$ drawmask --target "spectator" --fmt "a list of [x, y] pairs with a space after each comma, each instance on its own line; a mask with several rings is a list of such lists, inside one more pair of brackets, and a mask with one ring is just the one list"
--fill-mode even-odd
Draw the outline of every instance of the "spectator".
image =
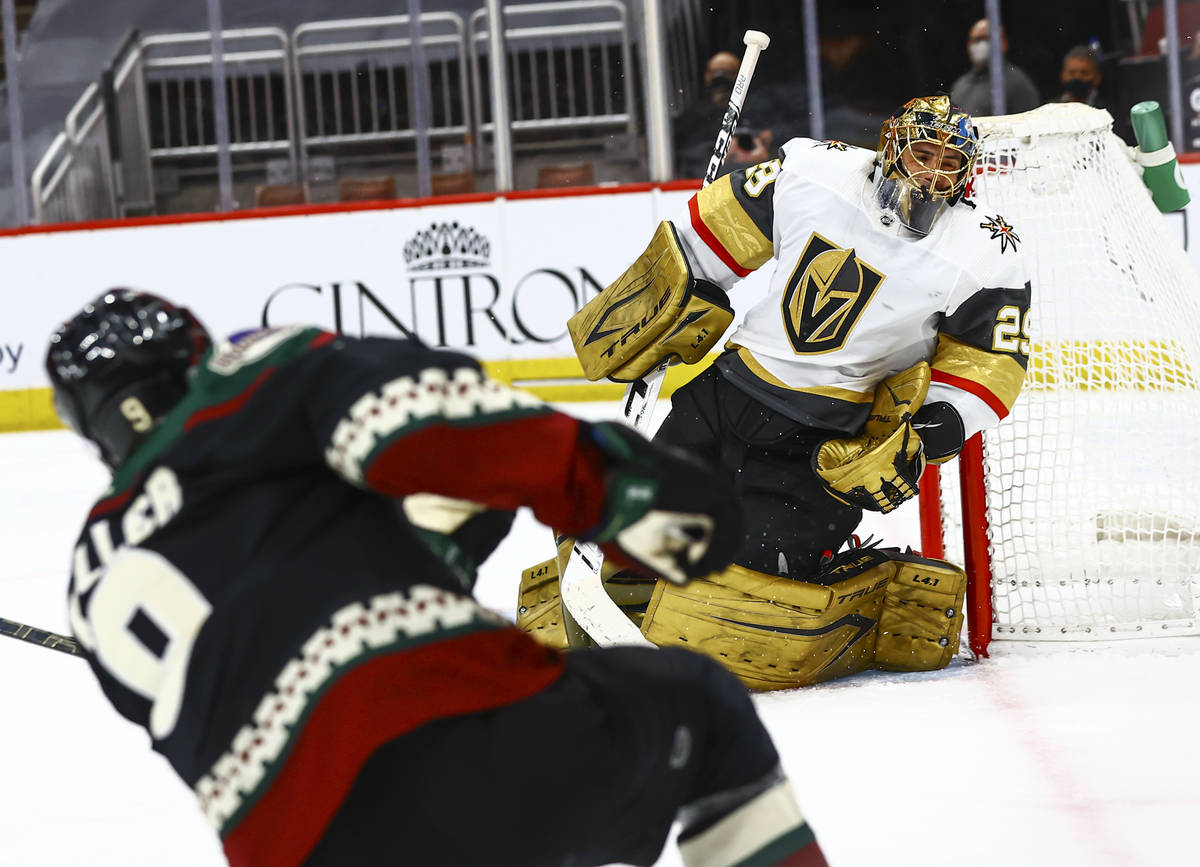
[[1087, 46], [1079, 45], [1070, 49], [1064, 56], [1060, 77], [1064, 91], [1052, 101], [1058, 103], [1075, 102], [1098, 108], [1106, 107], [1099, 101], [1099, 87], [1101, 80], [1101, 74], [1099, 60], [1095, 52]]
[[[950, 92], [952, 101], [972, 116], [984, 116], [994, 114], [992, 99], [989, 58], [990, 45], [988, 19], [980, 19], [971, 28], [968, 35], [967, 52], [971, 62], [971, 68], [954, 82]], [[1010, 114], [1031, 110], [1041, 103], [1036, 87], [1027, 73], [1005, 60], [1002, 64], [1005, 98], [1005, 112]], [[1001, 35], [1002, 54], [1007, 54], [1008, 44], [1006, 35], [1002, 28]]]
[[[676, 176], [684, 178], [700, 178], [704, 175], [723, 116], [728, 106], [740, 65], [740, 59], [731, 52], [722, 51], [710, 57], [704, 75], [705, 94], [688, 107], [675, 122]], [[759, 113], [751, 112], [742, 116], [721, 174], [769, 159], [774, 137], [772, 129], [753, 126], [753, 120]]]
[[[819, 46], [825, 115], [825, 138], [876, 150], [880, 127], [897, 100], [891, 97], [892, 89], [889, 83], [880, 81], [879, 70], [883, 62], [879, 56], [879, 41], [871, 34], [862, 32], [860, 22], [855, 20], [853, 7], [845, 7], [838, 19], [830, 23], [829, 32], [821, 32]], [[823, 23], [832, 16], [822, 17]]]

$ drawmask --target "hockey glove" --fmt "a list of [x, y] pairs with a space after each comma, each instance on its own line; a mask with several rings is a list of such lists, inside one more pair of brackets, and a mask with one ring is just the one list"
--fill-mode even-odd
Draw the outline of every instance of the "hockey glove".
[[813, 467], [829, 494], [843, 503], [863, 509], [888, 513], [918, 493], [918, 482], [926, 463], [920, 438], [913, 429], [910, 421], [906, 420], [887, 439], [876, 441], [864, 436], [826, 440], [813, 452]]
[[658, 575], [678, 585], [725, 567], [732, 559], [742, 539], [741, 509], [730, 482], [684, 451], [651, 443], [629, 427], [613, 423], [600, 423], [583, 428], [583, 435], [602, 452], [607, 466], [607, 497], [601, 523], [580, 538], [596, 542], [614, 564], [641, 573]]
[[912, 426], [912, 415], [922, 406], [930, 384], [930, 367], [923, 361], [910, 368], [885, 379], [878, 385], [871, 411], [862, 433], [858, 436], [826, 440], [813, 451], [812, 466], [828, 492], [836, 499], [851, 506], [887, 513], [917, 494], [919, 480], [926, 463], [922, 441]]
[[403, 499], [401, 508], [405, 518], [412, 524], [428, 547], [443, 560], [468, 591], [473, 588], [478, 568], [507, 535], [514, 518], [514, 512], [487, 509], [476, 503], [430, 494], [414, 494]]
[[912, 423], [923, 442], [928, 463], [939, 464], [948, 461], [959, 454], [965, 443], [965, 429], [961, 414], [949, 403], [942, 400], [924, 405], [913, 415]]

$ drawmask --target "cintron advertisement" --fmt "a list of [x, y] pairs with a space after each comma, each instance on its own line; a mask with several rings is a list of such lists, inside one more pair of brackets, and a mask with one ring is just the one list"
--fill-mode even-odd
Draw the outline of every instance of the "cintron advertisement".
[[[440, 203], [298, 213], [142, 221], [120, 226], [57, 227], [0, 235], [11, 304], [0, 331], [0, 430], [57, 427], [42, 364], [48, 336], [59, 322], [106, 287], [127, 286], [161, 293], [193, 308], [215, 334], [229, 333], [249, 327], [307, 323], [353, 335], [412, 333], [430, 345], [464, 350], [485, 362], [491, 374], [554, 400], [616, 398], [621, 386], [585, 382], [565, 330], [567, 319], [614, 278], [643, 250], [659, 220], [686, 214], [687, 189], [663, 190], [642, 185], [571, 195], [528, 195], [451, 204]], [[744, 302], [756, 300], [753, 281], [738, 292]]]

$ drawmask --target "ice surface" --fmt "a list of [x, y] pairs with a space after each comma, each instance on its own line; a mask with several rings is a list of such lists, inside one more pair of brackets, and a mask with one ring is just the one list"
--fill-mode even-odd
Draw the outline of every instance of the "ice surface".
[[[1126, 642], [1118, 647], [1016, 647], [980, 665], [957, 662], [945, 671], [922, 675], [870, 674], [810, 689], [762, 696], [756, 700], [833, 867], [903, 867], [1049, 865], [1056, 867], [1120, 867], [1198, 863], [1193, 821], [1200, 813], [1200, 689], [1200, 643], [1153, 645]], [[211, 867], [225, 862], [190, 793], [148, 747], [148, 737], [111, 711], [84, 663], [63, 654], [0, 637], [0, 847], [4, 864], [50, 867]], [[66, 432], [0, 435], [0, 616], [66, 632], [65, 589], [71, 546], [91, 499], [106, 485], [106, 475], [87, 449]], [[523, 513], [512, 534], [485, 566], [478, 593], [482, 603], [511, 615], [519, 569], [551, 555], [550, 533]], [[890, 542], [913, 542], [914, 516], [903, 510], [884, 524]], [[679, 865], [677, 853], [668, 849], [658, 864]], [[575, 406], [571, 410], [593, 416], [611, 409]]]

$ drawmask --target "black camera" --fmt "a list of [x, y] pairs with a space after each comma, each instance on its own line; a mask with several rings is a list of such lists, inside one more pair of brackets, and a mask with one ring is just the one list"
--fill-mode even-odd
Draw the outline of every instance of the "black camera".
[[754, 150], [757, 146], [756, 137], [754, 133], [750, 132], [737, 132], [734, 137], [734, 141], [740, 149], [748, 151]]

